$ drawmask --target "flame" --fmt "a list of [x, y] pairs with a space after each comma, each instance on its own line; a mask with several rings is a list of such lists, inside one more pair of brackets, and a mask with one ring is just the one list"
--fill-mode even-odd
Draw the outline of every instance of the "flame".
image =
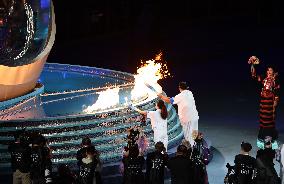
[[161, 61], [163, 53], [162, 55], [162, 52], [160, 52], [160, 53], [156, 55], [155, 60], [157, 61]]
[[131, 99], [132, 101], [136, 101], [140, 99], [142, 97], [147, 96], [148, 93], [154, 93], [144, 84], [146, 83], [153, 87], [158, 93], [161, 93], [162, 91], [161, 87], [157, 84], [158, 80], [168, 77], [170, 74], [167, 67], [166, 63], [163, 63], [161, 59], [162, 59], [162, 53], [160, 53], [156, 56], [155, 60], [149, 60], [144, 63], [142, 61], [142, 65], [141, 67], [137, 69], [137, 74], [134, 76], [135, 80], [135, 84], [134, 88], [131, 92]]
[[119, 103], [119, 88], [117, 87], [115, 88], [110, 88], [104, 91], [98, 92], [99, 96], [98, 99], [95, 104], [92, 105], [87, 107], [84, 111], [86, 113], [90, 113], [98, 110], [102, 110], [117, 106]]
[[[147, 84], [154, 88], [155, 92], [161, 93], [162, 89], [160, 85], [157, 84], [158, 80], [165, 78], [171, 75], [168, 70], [166, 63], [162, 61], [162, 53], [159, 53], [154, 59], [146, 61], [141, 63], [141, 66], [137, 69], [137, 73], [138, 74], [134, 75], [135, 81], [133, 90], [131, 92], [131, 99], [125, 98], [124, 106], [127, 106], [130, 101], [134, 102], [134, 103], [143, 99], [149, 95], [149, 94], [156, 95], [152, 90], [148, 88], [145, 84]], [[87, 107], [84, 111], [86, 113], [91, 113], [95, 111], [108, 109], [119, 105], [119, 86], [114, 88], [110, 88], [106, 90], [99, 92], [99, 97], [95, 104]]]

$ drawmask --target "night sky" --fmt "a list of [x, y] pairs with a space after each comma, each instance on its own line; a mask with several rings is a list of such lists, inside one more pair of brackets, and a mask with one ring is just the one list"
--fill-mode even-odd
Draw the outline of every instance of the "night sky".
[[202, 112], [217, 105], [225, 109], [231, 101], [225, 100], [233, 98], [239, 99], [250, 98], [249, 102], [256, 106], [258, 93], [255, 83], [250, 79], [249, 66], [246, 62], [251, 55], [257, 55], [264, 64], [261, 68], [264, 72], [265, 64], [271, 64], [279, 71], [281, 80], [284, 69], [282, 54], [284, 50], [283, 44], [284, 22], [284, 13], [281, 9], [283, 2], [274, 0], [270, 1], [260, 0], [244, 1], [222, 0], [218, 1], [208, 0], [199, 1], [183, 0], [177, 1], [147, 0], [100, 0], [71, 1], [63, 0], [54, 0], [57, 28], [56, 42], [47, 62], [52, 62], [83, 65], [106, 68], [134, 73], [141, 60], [151, 59], [161, 50], [164, 54], [164, 58], [167, 62], [173, 77], [160, 82], [166, 92], [171, 96], [178, 92], [177, 85], [179, 81], [187, 81], [194, 94]]

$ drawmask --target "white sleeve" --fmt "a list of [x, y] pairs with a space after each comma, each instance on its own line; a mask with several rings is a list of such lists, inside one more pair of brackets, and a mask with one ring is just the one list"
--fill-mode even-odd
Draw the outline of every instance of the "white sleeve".
[[284, 165], [284, 145], [281, 146], [280, 155], [280, 160], [282, 165]]
[[148, 111], [147, 114], [147, 118], [151, 120], [150, 122], [151, 124], [152, 129], [154, 129], [155, 125], [154, 118], [155, 115], [155, 111]]
[[171, 99], [173, 99], [173, 103], [171, 104], [176, 104], [180, 103], [182, 96], [181, 98], [181, 94], [180, 94], [176, 95], [176, 96]]
[[149, 119], [153, 119], [154, 117], [154, 112], [156, 111], [147, 111], [147, 118]]

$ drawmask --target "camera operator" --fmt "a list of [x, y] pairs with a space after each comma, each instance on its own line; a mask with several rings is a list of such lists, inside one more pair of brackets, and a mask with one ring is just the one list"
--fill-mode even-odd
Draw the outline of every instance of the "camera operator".
[[258, 150], [256, 158], [256, 165], [257, 169], [256, 182], [258, 184], [276, 184], [280, 183], [280, 180], [274, 167], [274, 165], [273, 161], [275, 157], [276, 152], [272, 148], [272, 139], [270, 136], [266, 136], [264, 142], [265, 142], [264, 149], [262, 149]]
[[26, 143], [25, 138], [22, 131], [18, 131], [14, 134], [15, 142], [10, 145], [9, 145], [8, 149], [11, 155], [11, 164], [13, 172], [13, 183], [17, 183], [16, 184], [20, 183], [25, 184], [29, 184], [31, 183], [30, 176], [31, 150], [31, 148]]

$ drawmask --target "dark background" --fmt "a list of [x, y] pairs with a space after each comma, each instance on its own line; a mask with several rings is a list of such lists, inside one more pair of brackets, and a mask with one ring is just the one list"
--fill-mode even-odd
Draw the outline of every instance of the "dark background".
[[[230, 115], [257, 114], [259, 92], [255, 83], [250, 79], [249, 66], [246, 62], [251, 55], [259, 56], [263, 64], [260, 71], [264, 72], [266, 63], [274, 66], [280, 74], [280, 81], [284, 70], [282, 53], [284, 52], [283, 46], [284, 20], [283, 2], [275, 0], [241, 0], [237, 1], [233, 0], [184, 0], [174, 1], [152, 0], [88, 0], [80, 1], [54, 0], [57, 27], [56, 42], [47, 62], [64, 63], [99, 67], [135, 73], [140, 61], [153, 58], [161, 50], [164, 54], [164, 59], [168, 62], [168, 66], [173, 77], [159, 82], [170, 97], [178, 92], [177, 85], [179, 81], [187, 81], [195, 96], [200, 114], [209, 117], [225, 114]], [[282, 111], [281, 102], [278, 110]]]

